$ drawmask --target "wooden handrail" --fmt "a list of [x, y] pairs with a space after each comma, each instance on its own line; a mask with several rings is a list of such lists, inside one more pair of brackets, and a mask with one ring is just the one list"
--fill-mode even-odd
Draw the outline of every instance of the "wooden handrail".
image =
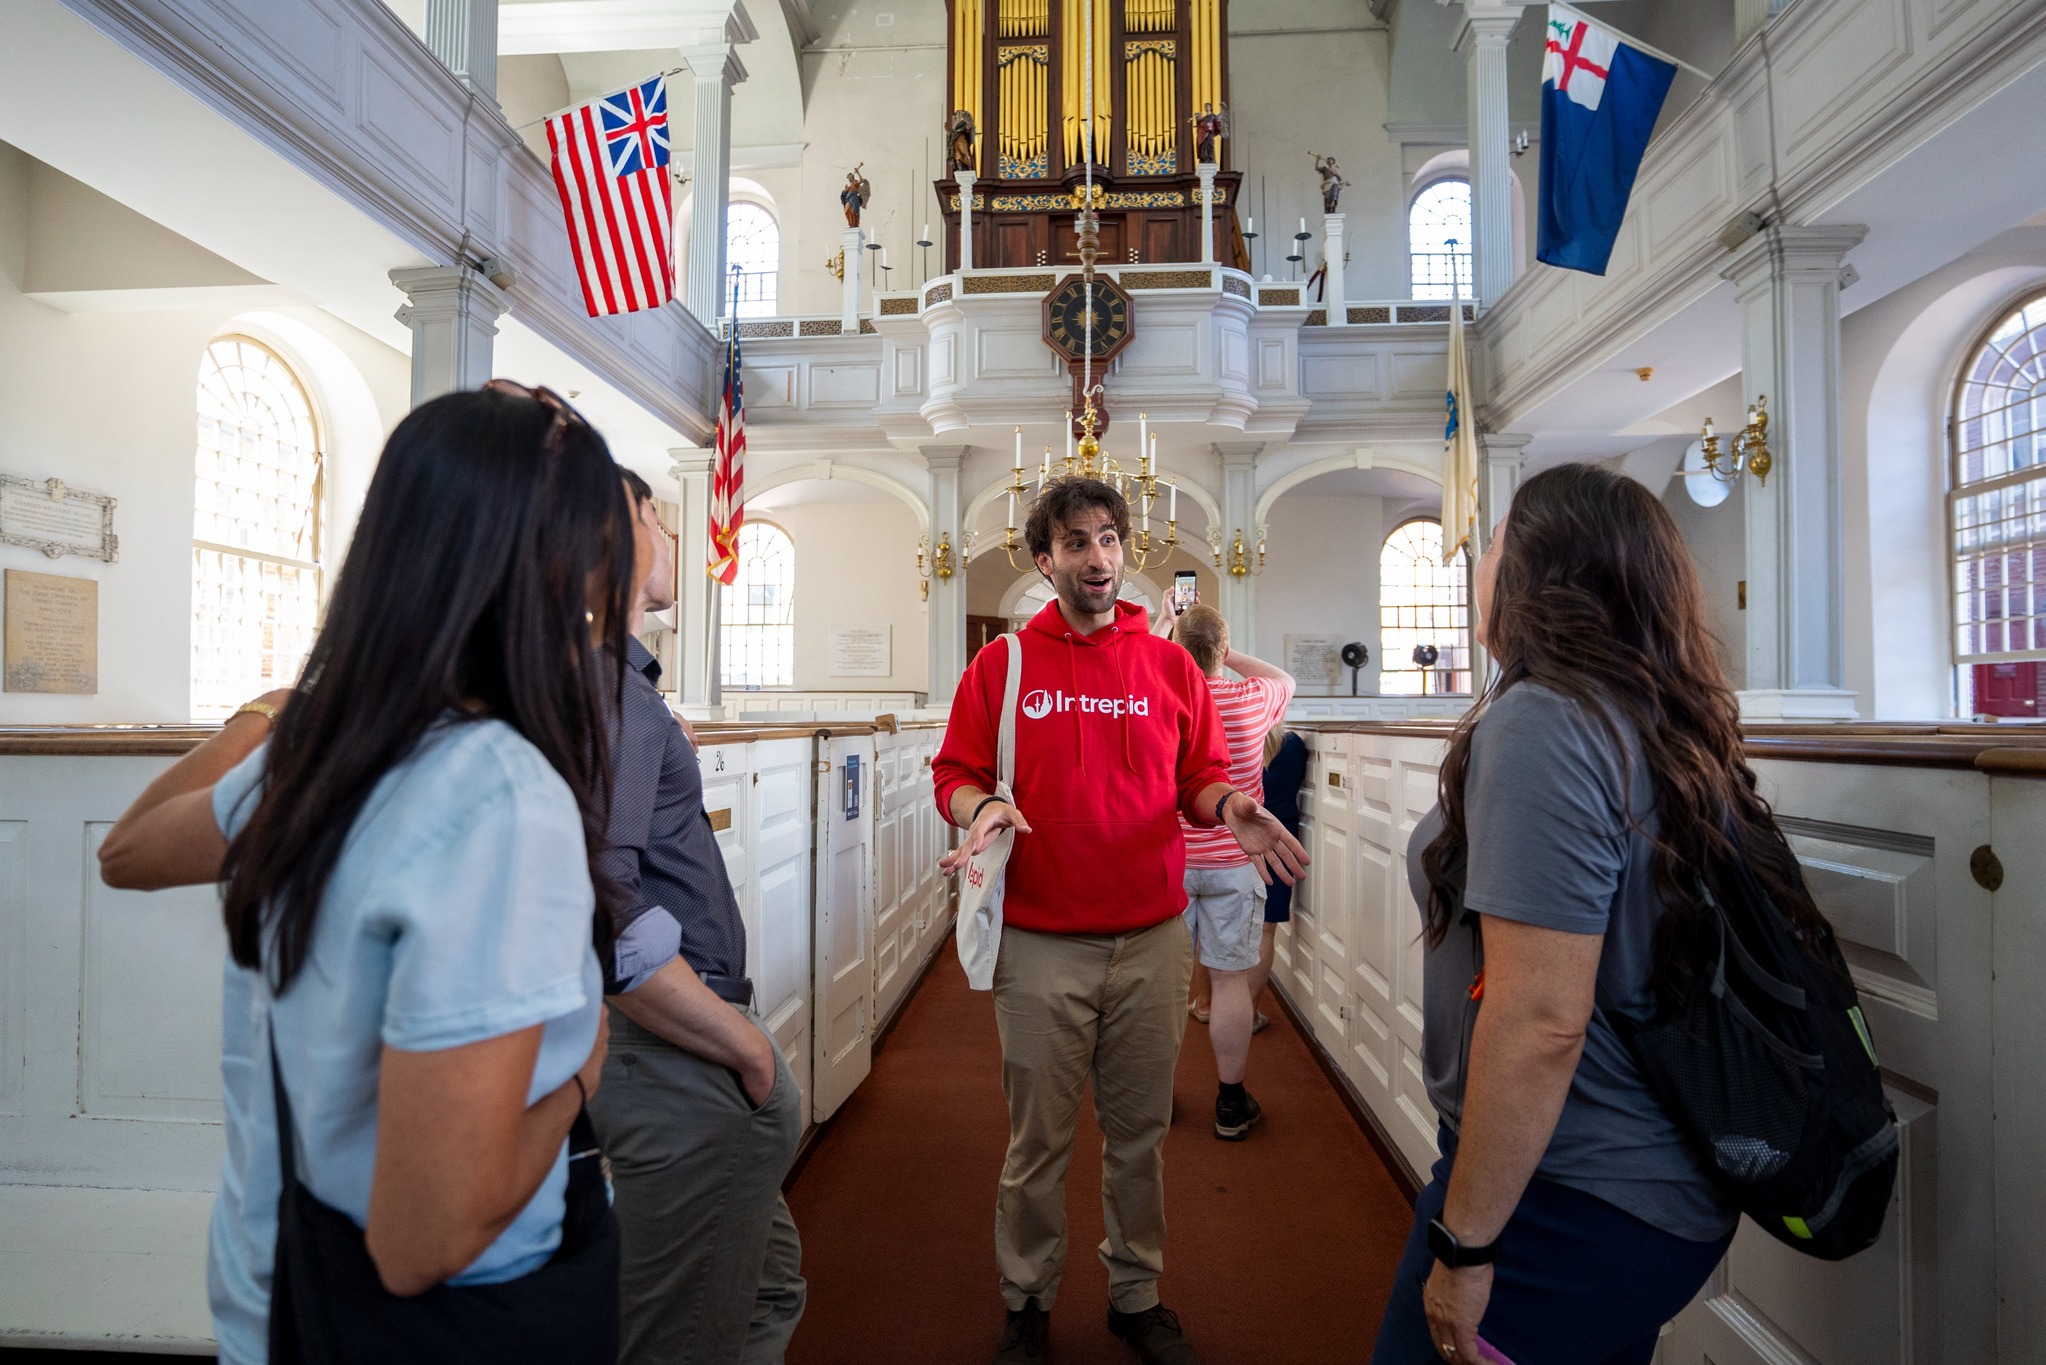
[[[219, 731], [218, 723], [146, 725], [88, 725], [0, 726], [0, 756], [138, 756], [177, 757], [192, 750]], [[703, 746], [810, 738], [822, 734], [836, 737], [884, 733], [884, 728], [872, 724], [795, 722], [780, 724], [749, 722], [703, 722], [692, 724]], [[898, 729], [904, 732], [943, 729], [943, 721], [900, 721]]]

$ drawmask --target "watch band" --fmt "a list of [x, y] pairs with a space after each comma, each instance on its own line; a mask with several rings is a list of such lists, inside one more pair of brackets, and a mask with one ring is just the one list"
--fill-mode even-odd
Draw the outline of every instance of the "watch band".
[[1500, 1243], [1498, 1238], [1483, 1246], [1466, 1246], [1438, 1218], [1430, 1221], [1427, 1232], [1428, 1246], [1435, 1259], [1451, 1270], [1489, 1264], [1496, 1260]]
[[273, 727], [279, 717], [275, 707], [269, 703], [259, 700], [252, 700], [241, 705], [228, 719], [232, 719], [245, 714], [257, 714], [263, 716]]

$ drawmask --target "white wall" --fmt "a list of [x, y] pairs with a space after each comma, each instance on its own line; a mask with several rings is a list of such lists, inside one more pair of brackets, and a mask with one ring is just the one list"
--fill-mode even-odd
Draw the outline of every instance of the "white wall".
[[[184, 721], [189, 718], [191, 541], [193, 520], [196, 381], [202, 352], [211, 338], [235, 326], [306, 345], [283, 348], [304, 366], [330, 439], [329, 564], [336, 566], [385, 428], [410, 404], [408, 358], [316, 310], [291, 306], [259, 308], [271, 325], [243, 324], [250, 295], [231, 286], [215, 291], [191, 282], [206, 263], [199, 249], [156, 228], [155, 247], [126, 210], [2, 143], [0, 148], [0, 367], [0, 469], [39, 480], [57, 476], [78, 489], [114, 496], [119, 559], [111, 564], [72, 555], [53, 561], [37, 552], [0, 545], [0, 568], [94, 579], [99, 585], [99, 693], [91, 697], [0, 692], [0, 724]], [[124, 253], [101, 264], [69, 248], [77, 238], [127, 243]], [[113, 312], [71, 312], [24, 296], [23, 285], [43, 284], [72, 307], [104, 306]], [[321, 384], [321, 374], [338, 374], [339, 386]]]
[[[1380, 669], [1379, 566], [1388, 500], [1370, 496], [1287, 496], [1273, 505], [1268, 522], [1269, 567], [1256, 583], [1256, 654], [1284, 666], [1286, 634], [1334, 634], [1366, 644], [1371, 660], [1359, 675], [1359, 691], [1376, 692]], [[1347, 669], [1340, 671], [1336, 694], [1349, 694]], [[1303, 695], [1329, 695], [1326, 690], [1303, 685]]]
[[[872, 503], [819, 503], [784, 506], [756, 515], [784, 529], [794, 543], [796, 559], [794, 691], [839, 691], [928, 690], [927, 611], [920, 597], [914, 559], [919, 526], [912, 510], [892, 500]], [[890, 626], [893, 672], [887, 677], [846, 678], [829, 675], [829, 631], [832, 626]]]

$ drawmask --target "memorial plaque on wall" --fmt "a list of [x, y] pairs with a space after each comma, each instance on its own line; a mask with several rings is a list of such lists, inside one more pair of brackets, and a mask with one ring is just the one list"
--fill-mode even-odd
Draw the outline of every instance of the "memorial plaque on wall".
[[833, 677], [886, 677], [892, 675], [891, 626], [839, 626], [830, 628], [828, 674]]
[[4, 689], [11, 692], [97, 694], [97, 581], [9, 569], [4, 576], [4, 664]]
[[1340, 635], [1306, 634], [1285, 634], [1284, 639], [1286, 670], [1296, 678], [1301, 696], [1335, 696], [1341, 674], [1340, 650], [1344, 640]]
[[114, 498], [68, 488], [59, 478], [39, 481], [0, 472], [0, 543], [37, 550], [54, 559], [70, 553], [112, 562], [118, 558], [118, 541], [113, 529]]

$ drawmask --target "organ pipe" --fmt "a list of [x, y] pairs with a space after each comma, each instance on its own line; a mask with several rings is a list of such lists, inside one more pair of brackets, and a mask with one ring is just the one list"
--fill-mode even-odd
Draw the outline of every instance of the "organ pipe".
[[972, 115], [975, 127], [983, 135], [976, 139], [976, 148], [984, 143], [986, 126], [983, 110], [982, 90], [985, 19], [983, 0], [954, 0], [954, 28], [952, 80], [952, 109], [965, 109]]

